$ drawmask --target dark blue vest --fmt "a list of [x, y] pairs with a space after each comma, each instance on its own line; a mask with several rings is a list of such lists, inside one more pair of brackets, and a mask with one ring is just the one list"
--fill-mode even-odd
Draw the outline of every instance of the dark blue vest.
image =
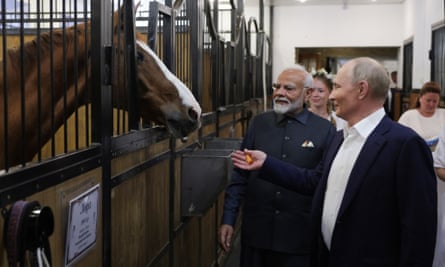
[[[244, 205], [242, 228], [242, 240], [251, 246], [259, 248], [291, 253], [304, 254], [309, 254], [310, 246], [310, 216], [312, 197], [296, 193], [285, 188], [268, 182], [257, 177], [257, 171], [250, 174]], [[255, 117], [252, 121], [249, 130], [252, 134], [254, 140], [245, 140], [245, 144], [249, 147], [264, 151], [269, 155], [299, 166], [312, 169], [318, 164], [333, 134], [333, 125], [328, 121], [308, 111], [304, 110], [294, 118], [275, 114], [274, 112], [266, 112]]]

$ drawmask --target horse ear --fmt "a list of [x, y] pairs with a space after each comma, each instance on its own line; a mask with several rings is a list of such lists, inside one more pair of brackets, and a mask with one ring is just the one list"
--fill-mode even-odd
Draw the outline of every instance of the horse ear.
[[[117, 32], [120, 28], [120, 31], [124, 31], [124, 5], [122, 4], [117, 12], [115, 13], [116, 15], [114, 19], [115, 27], [115, 32]], [[141, 1], [138, 1], [134, 6], [134, 17], [136, 16], [136, 12], [140, 5], [141, 5]]]
[[124, 17], [124, 5], [122, 5], [117, 11], [116, 10], [114, 14], [113, 23], [114, 33], [125, 30], [124, 29], [124, 25], [123, 21]]

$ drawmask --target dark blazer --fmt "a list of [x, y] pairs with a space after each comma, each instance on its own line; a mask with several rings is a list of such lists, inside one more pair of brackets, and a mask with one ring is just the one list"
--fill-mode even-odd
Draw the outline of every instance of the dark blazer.
[[[310, 250], [310, 224], [312, 201], [312, 195], [304, 195], [256, 177], [258, 172], [243, 172], [235, 168], [232, 174], [231, 182], [226, 189], [222, 223], [234, 225], [241, 203], [243, 203], [242, 222], [242, 242], [251, 247], [293, 254], [305, 255], [309, 258]], [[274, 157], [279, 158], [285, 162], [313, 170], [319, 163], [335, 132], [333, 125], [327, 120], [315, 115], [305, 109], [294, 117], [279, 115], [272, 111], [259, 114], [251, 121], [246, 135], [240, 148], [258, 149], [266, 152]]]
[[413, 266], [432, 267], [436, 235], [437, 213], [436, 179], [433, 167], [431, 152], [423, 140], [414, 131], [395, 122], [385, 116], [368, 138], [363, 147], [352, 170], [340, 208], [331, 242], [331, 248], [329, 253], [321, 237], [321, 225], [323, 204], [329, 171], [334, 158], [343, 140], [343, 133], [339, 131], [316, 171], [301, 169], [268, 156], [260, 173], [261, 177], [285, 186], [290, 187], [299, 192], [309, 194], [315, 189], [312, 212], [312, 247], [311, 266], [349, 267], [384, 266], [405, 267]]

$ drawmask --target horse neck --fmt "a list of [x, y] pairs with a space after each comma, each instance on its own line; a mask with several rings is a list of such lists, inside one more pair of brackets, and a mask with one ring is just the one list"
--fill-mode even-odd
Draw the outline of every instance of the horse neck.
[[[79, 107], [85, 103], [85, 91], [90, 79], [89, 60], [88, 56], [90, 44], [85, 45], [86, 40], [85, 35], [89, 39], [89, 34], [84, 32], [88, 30], [88, 25], [83, 24], [66, 29], [65, 35], [61, 30], [57, 30], [52, 33], [43, 33], [41, 37], [23, 45], [23, 58], [20, 49], [10, 50], [7, 55], [7, 63], [8, 113], [8, 140], [9, 147], [21, 147], [23, 140], [26, 140], [27, 154], [25, 160], [31, 160], [40, 148], [38, 142], [38, 135], [40, 131], [42, 144], [46, 143], [51, 137], [52, 123], [57, 130], [71, 114]], [[21, 99], [23, 89], [25, 98], [25, 130], [26, 136], [21, 136], [23, 126], [21, 117], [22, 103]], [[0, 134], [0, 146], [3, 141], [5, 123], [1, 117]], [[14, 155], [9, 155], [11, 165], [17, 163]], [[21, 80], [21, 68], [23, 68], [24, 76]], [[0, 162], [4, 156], [2, 151], [0, 155]], [[4, 110], [3, 101], [0, 105], [2, 111]], [[3, 78], [0, 84], [5, 84]], [[2, 91], [0, 97], [4, 97]], [[77, 38], [74, 37], [77, 31]], [[40, 114], [38, 111], [40, 105]]]

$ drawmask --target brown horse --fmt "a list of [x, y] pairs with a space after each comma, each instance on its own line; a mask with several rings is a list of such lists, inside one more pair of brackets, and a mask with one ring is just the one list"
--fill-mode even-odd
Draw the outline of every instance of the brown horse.
[[[25, 43], [21, 48], [9, 49], [3, 58], [6, 59], [6, 77], [4, 77], [3, 62], [0, 63], [0, 169], [30, 161], [39, 150], [41, 145], [46, 143], [51, 137], [52, 123], [56, 129], [62, 126], [66, 117], [74, 112], [76, 108], [89, 102], [86, 90], [90, 83], [90, 34], [91, 27], [90, 21], [64, 30], [54, 30], [51, 35], [47, 32], [41, 34], [40, 39]], [[191, 92], [178, 78], [173, 75], [156, 55], [142, 40], [144, 36], [137, 34], [137, 67], [138, 100], [140, 114], [143, 120], [165, 125], [174, 136], [178, 138], [185, 137], [200, 126], [201, 108]], [[116, 58], [125, 54], [124, 46], [123, 7], [115, 12], [113, 30], [113, 52]], [[123, 64], [119, 64], [119, 75], [113, 75], [114, 99], [122, 98], [126, 90], [122, 90], [124, 78], [117, 77], [125, 73]], [[20, 152], [22, 145], [26, 145], [26, 155], [22, 156]], [[6, 141], [8, 145], [8, 156], [6, 161], [5, 148]], [[38, 76], [38, 65], [40, 65], [40, 80]], [[38, 126], [40, 120], [40, 146]], [[24, 73], [22, 85], [21, 67]], [[50, 79], [52, 71], [54, 79]], [[36, 88], [40, 86], [40, 94]], [[26, 122], [21, 122], [23, 116]], [[21, 144], [23, 139], [27, 144]], [[116, 63], [122, 63], [122, 59]], [[20, 66], [22, 60], [23, 67]]]

